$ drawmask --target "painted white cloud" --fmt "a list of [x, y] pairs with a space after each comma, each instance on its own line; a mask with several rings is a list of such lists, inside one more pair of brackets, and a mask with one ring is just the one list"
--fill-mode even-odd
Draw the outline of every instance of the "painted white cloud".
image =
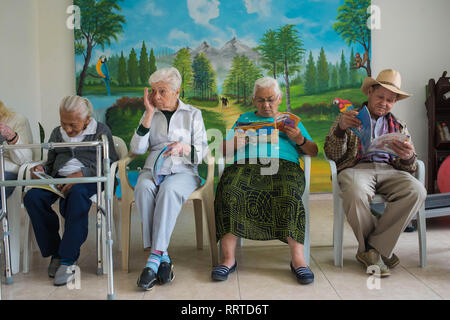
[[153, 1], [151, 1], [145, 6], [144, 11], [144, 12], [149, 14], [153, 16], [163, 16], [164, 13], [163, 12]]
[[244, 3], [247, 10], [247, 13], [252, 14], [252, 13], [256, 13], [261, 17], [266, 17], [270, 16], [270, 7], [272, 0], [244, 0]]
[[189, 15], [196, 23], [201, 25], [210, 26], [209, 21], [215, 18], [219, 17], [219, 8], [220, 2], [217, 0], [187, 0], [187, 4]]
[[288, 18], [284, 16], [282, 18], [282, 22], [285, 24], [304, 25], [302, 26], [309, 27], [315, 27], [319, 25], [319, 24], [308, 20], [301, 17], [292, 18]]
[[181, 41], [185, 41], [188, 42], [191, 40], [189, 34], [183, 31], [176, 29], [172, 29], [169, 34], [168, 37], [169, 40]]

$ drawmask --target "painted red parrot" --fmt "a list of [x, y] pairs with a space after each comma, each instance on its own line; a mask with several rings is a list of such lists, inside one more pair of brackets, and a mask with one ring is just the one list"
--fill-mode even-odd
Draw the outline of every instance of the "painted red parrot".
[[333, 104], [338, 106], [339, 107], [339, 111], [342, 112], [353, 109], [353, 106], [351, 101], [345, 100], [338, 98], [334, 98], [333, 103]]

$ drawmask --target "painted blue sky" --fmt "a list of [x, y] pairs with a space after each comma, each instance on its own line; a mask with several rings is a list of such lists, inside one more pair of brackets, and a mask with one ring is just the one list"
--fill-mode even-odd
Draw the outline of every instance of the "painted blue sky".
[[[351, 48], [333, 31], [332, 26], [336, 19], [338, 7], [343, 4], [344, 0], [126, 0], [121, 3], [123, 9], [121, 13], [125, 16], [127, 22], [123, 34], [119, 36], [119, 41], [104, 49], [95, 48], [92, 64], [102, 54], [110, 55], [122, 51], [127, 55], [133, 47], [139, 52], [144, 39], [148, 48], [152, 47], [155, 49], [163, 47], [171, 48], [175, 51], [186, 46], [195, 48], [205, 41], [218, 49], [235, 36], [251, 47], [255, 47], [262, 36], [269, 28], [275, 29], [286, 24], [295, 24], [308, 54], [312, 49], [313, 57], [317, 57], [321, 47], [324, 48], [328, 61], [337, 62], [343, 49], [348, 63]], [[354, 44], [355, 52], [363, 53], [362, 47]], [[81, 62], [81, 58], [77, 56], [77, 70]]]

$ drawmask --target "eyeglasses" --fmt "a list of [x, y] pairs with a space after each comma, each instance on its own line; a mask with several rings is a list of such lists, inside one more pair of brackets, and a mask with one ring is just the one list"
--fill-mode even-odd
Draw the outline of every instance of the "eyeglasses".
[[264, 104], [267, 102], [268, 103], [271, 105], [272, 104], [276, 101], [276, 98], [271, 97], [266, 99], [262, 98], [257, 98], [256, 100], [257, 104], [263, 105]]

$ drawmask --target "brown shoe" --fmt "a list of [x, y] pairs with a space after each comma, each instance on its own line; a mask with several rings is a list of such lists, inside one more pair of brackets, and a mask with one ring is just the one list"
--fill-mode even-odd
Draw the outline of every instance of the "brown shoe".
[[380, 254], [374, 249], [370, 249], [369, 251], [365, 252], [357, 253], [356, 258], [358, 261], [365, 265], [367, 269], [367, 273], [378, 275], [381, 277], [386, 277], [390, 275], [389, 269], [383, 261]]
[[381, 256], [381, 257], [383, 261], [387, 266], [387, 267], [391, 269], [396, 267], [400, 262], [399, 258], [393, 253], [391, 257], [392, 258], [388, 258], [384, 256]]

